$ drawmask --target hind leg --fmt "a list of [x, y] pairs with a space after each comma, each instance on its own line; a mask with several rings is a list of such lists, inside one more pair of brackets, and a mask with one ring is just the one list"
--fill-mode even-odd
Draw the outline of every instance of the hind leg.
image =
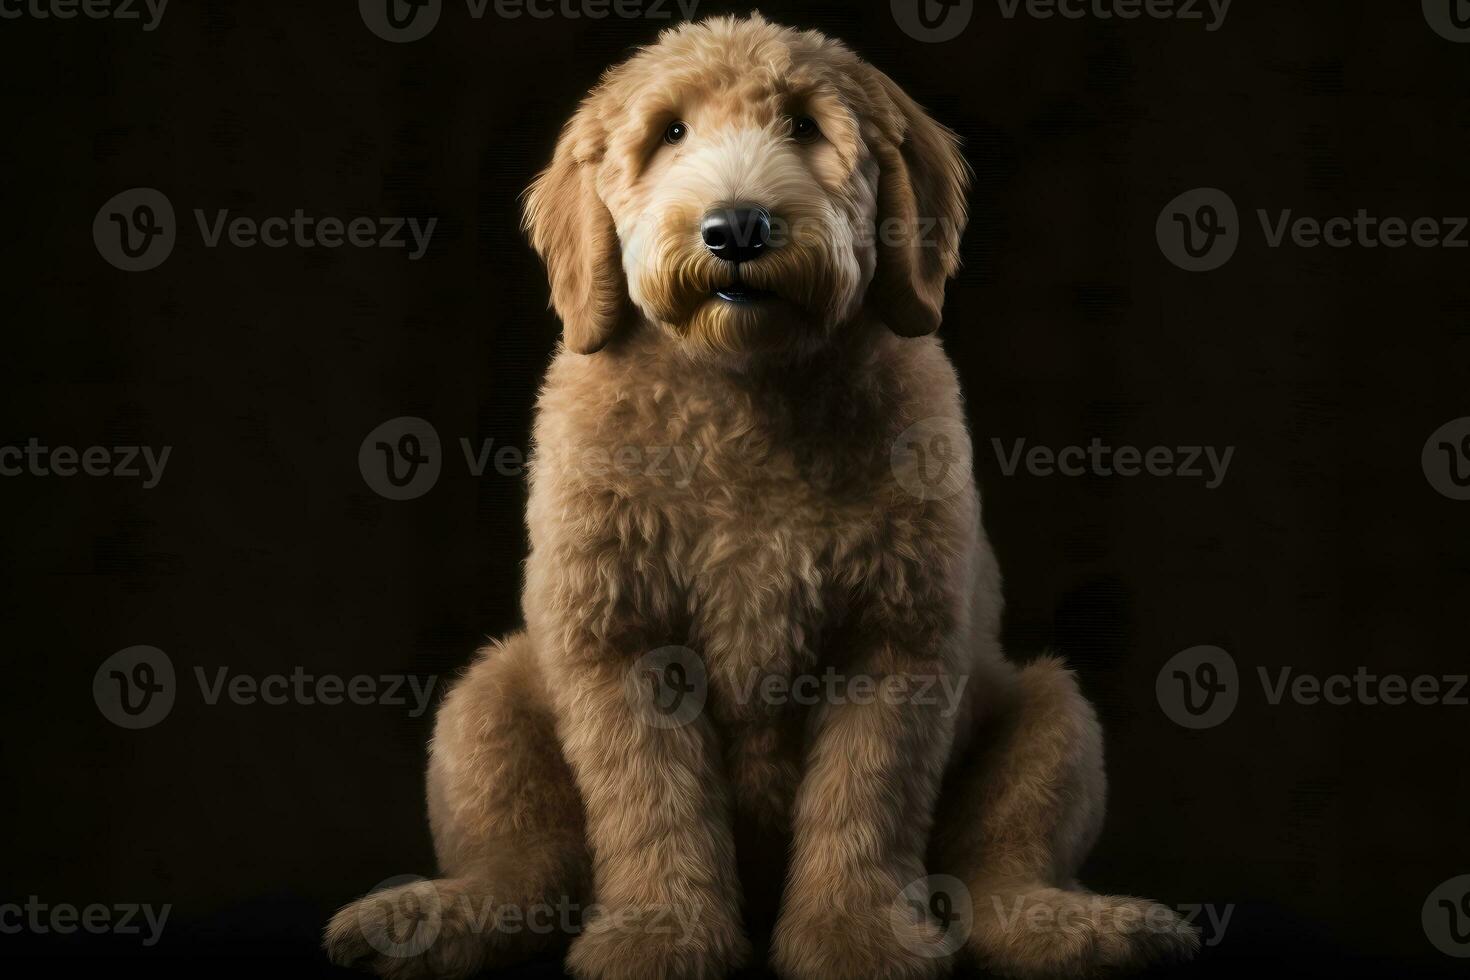
[[1088, 893], [1074, 881], [1078, 869], [1099, 835], [1104, 812], [1105, 790], [1101, 731], [1091, 705], [1083, 698], [1070, 671], [1054, 658], [1042, 657], [1016, 674], [1012, 690], [976, 733], [971, 754], [947, 779], [933, 838], [931, 868], [962, 880], [970, 894], [975, 917], [967, 948], [983, 966], [1002, 975], [1024, 977], [1081, 977], [1186, 956], [1199, 946], [1197, 936], [1172, 910], [1144, 899]]
[[571, 915], [585, 899], [590, 865], [585, 839], [581, 800], [561, 751], [530, 641], [522, 633], [484, 651], [446, 698], [437, 715], [428, 774], [429, 815], [442, 878], [414, 882], [364, 897], [339, 911], [328, 927], [324, 944], [334, 962], [366, 967], [385, 977], [467, 977], [485, 968], [507, 965], [567, 943]]

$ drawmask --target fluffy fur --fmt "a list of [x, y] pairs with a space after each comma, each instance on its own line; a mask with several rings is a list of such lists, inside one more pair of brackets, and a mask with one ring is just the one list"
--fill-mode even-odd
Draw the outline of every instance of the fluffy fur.
[[[757, 17], [683, 25], [606, 74], [564, 130], [553, 160], [526, 197], [526, 229], [546, 262], [565, 339], [547, 374], [535, 423], [523, 631], [485, 650], [440, 707], [427, 776], [430, 818], [443, 878], [360, 899], [335, 916], [325, 938], [332, 957], [396, 977], [467, 975], [564, 944], [570, 971], [597, 980], [724, 977], [760, 956], [788, 978], [915, 978], [945, 975], [953, 962], [932, 918], [894, 916], [905, 887], [931, 873], [960, 879], [975, 911], [961, 954], [1010, 976], [1085, 975], [1191, 951], [1196, 937], [1171, 911], [1141, 900], [1088, 894], [1073, 879], [1103, 820], [1101, 732], [1071, 673], [1051, 658], [1016, 669], [999, 648], [1000, 578], [983, 531], [956, 373], [933, 336], [965, 219], [966, 168], [954, 138], [881, 73], [829, 38], [772, 25]], [[700, 215], [733, 202], [757, 202], [772, 213], [778, 241], [739, 274], [774, 297], [741, 305], [714, 296], [735, 271], [700, 245]], [[644, 654], [672, 643], [695, 650], [707, 679], [707, 704], [687, 725], [649, 725], [627, 681]], [[752, 678], [787, 680], [831, 671], [850, 677], [942, 679], [961, 692], [953, 701], [831, 698], [803, 706], [750, 695]], [[914, 492], [925, 457], [904, 450], [913, 425], [940, 430], [955, 470], [946, 493]], [[432, 943], [382, 952], [385, 917], [404, 903], [434, 912]], [[586, 921], [573, 931], [508, 929], [509, 918], [537, 904], [577, 907]], [[809, 144], [791, 137], [793, 115], [815, 118], [822, 136]], [[674, 146], [659, 138], [674, 118], [686, 122], [689, 136]]]

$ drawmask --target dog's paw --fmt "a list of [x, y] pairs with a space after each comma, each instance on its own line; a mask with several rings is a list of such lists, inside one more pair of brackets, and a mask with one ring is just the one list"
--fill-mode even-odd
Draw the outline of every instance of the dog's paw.
[[696, 915], [689, 917], [648, 914], [632, 909], [606, 909], [586, 925], [567, 953], [566, 968], [580, 980], [721, 980], [749, 962], [751, 947], [738, 922], [729, 916], [717, 922], [714, 917]]
[[510, 964], [524, 957], [532, 949], [527, 940], [543, 938], [523, 931], [507, 932], [499, 928], [495, 903], [489, 892], [456, 879], [414, 880], [376, 891], [338, 910], [326, 927], [323, 944], [330, 960], [337, 965], [363, 969], [392, 980], [471, 977], [486, 967]]
[[1198, 930], [1184, 922], [1174, 910], [1146, 899], [1040, 887], [1030, 890], [975, 896], [975, 923], [969, 944], [983, 965], [999, 975], [1011, 977], [1086, 977], [1134, 971], [1153, 964], [1179, 961], [1192, 957], [1199, 947]]
[[773, 942], [772, 962], [779, 975], [790, 980], [869, 980], [878, 976], [887, 980], [929, 980], [950, 975], [953, 961], [943, 933], [933, 921], [896, 914], [887, 907], [867, 913], [839, 912], [784, 916], [778, 923]]

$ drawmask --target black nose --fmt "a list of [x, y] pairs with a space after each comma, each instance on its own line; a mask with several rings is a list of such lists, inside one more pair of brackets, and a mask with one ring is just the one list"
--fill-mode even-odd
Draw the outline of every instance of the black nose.
[[717, 257], [737, 263], [753, 260], [764, 253], [770, 242], [771, 219], [769, 213], [763, 208], [757, 206], [739, 205], [711, 210], [705, 215], [701, 225], [701, 236], [706, 247]]

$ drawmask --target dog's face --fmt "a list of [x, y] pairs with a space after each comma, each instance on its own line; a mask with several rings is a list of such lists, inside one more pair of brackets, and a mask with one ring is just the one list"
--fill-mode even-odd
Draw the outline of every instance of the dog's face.
[[933, 121], [890, 80], [834, 41], [770, 24], [758, 18], [724, 18], [674, 29], [604, 77], [562, 134], [552, 163], [527, 194], [526, 225], [550, 272], [553, 303], [563, 320], [567, 347], [586, 354], [602, 348], [625, 321], [640, 314], [694, 354], [744, 359], [765, 352], [799, 356], [833, 341], [847, 324], [872, 316], [905, 336], [933, 332], [939, 324], [944, 282], [957, 265], [967, 171], [953, 134]]

